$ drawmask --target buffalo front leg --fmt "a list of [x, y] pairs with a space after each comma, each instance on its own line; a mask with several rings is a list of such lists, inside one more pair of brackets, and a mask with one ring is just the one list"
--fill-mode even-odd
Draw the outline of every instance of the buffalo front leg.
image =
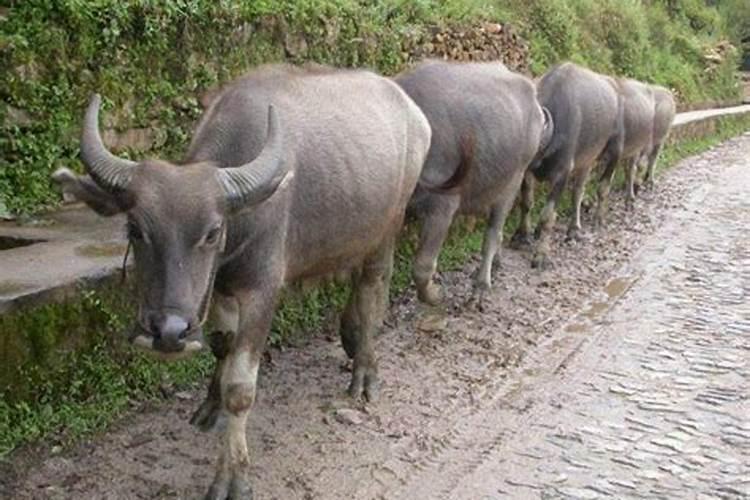
[[220, 388], [221, 410], [226, 416], [227, 422], [222, 441], [215, 477], [205, 497], [206, 500], [236, 500], [253, 498], [249, 478], [249, 456], [246, 435], [247, 420], [256, 395], [257, 378], [260, 361], [276, 301], [276, 294], [259, 292], [238, 294], [240, 317], [239, 331], [233, 338], [228, 352], [220, 365]]
[[525, 175], [521, 186], [520, 205], [520, 223], [511, 240], [511, 244], [516, 247], [521, 247], [531, 245], [532, 222], [531, 217], [531, 212], [534, 201], [534, 194], [535, 180], [532, 172], [528, 171]]
[[439, 253], [447, 235], [460, 201], [458, 197], [445, 195], [434, 195], [441, 197], [439, 204], [431, 209], [422, 220], [419, 244], [416, 255], [413, 272], [419, 300], [430, 305], [437, 305], [441, 300], [441, 292], [439, 287], [434, 281], [434, 275], [437, 269], [437, 264]]
[[216, 329], [207, 338], [210, 348], [216, 359], [216, 364], [206, 398], [191, 418], [190, 423], [203, 431], [208, 431], [215, 428], [221, 414], [221, 375], [224, 362], [229, 352], [239, 325], [239, 312], [237, 300], [233, 297], [215, 293], [211, 313], [211, 323]]

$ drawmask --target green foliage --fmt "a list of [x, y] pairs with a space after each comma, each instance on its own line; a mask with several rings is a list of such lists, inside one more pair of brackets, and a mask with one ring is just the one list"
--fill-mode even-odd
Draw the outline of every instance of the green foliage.
[[32, 313], [18, 312], [0, 316], [1, 360], [3, 385], [0, 390], [0, 458], [20, 444], [57, 433], [56, 441], [64, 442], [103, 428], [135, 402], [164, 397], [164, 393], [205, 378], [213, 364], [212, 356], [203, 354], [191, 360], [167, 364], [151, 359], [127, 346], [122, 335], [124, 327], [132, 317], [130, 290], [114, 286], [107, 286], [96, 291], [83, 289], [79, 299], [60, 304], [50, 304], [34, 309]]
[[[151, 154], [179, 160], [200, 111], [196, 98], [203, 92], [259, 63], [289, 60], [296, 63], [310, 60], [342, 66], [367, 66], [391, 75], [403, 67], [402, 39], [424, 32], [429, 24], [483, 19], [518, 23], [531, 45], [532, 69], [537, 75], [556, 62], [569, 59], [602, 71], [636, 77], [674, 87], [684, 101], [730, 98], [737, 94], [733, 71], [736, 61], [732, 56], [716, 71], [707, 72], [702, 54], [724, 36], [725, 30], [737, 38], [750, 23], [750, 8], [741, 0], [724, 0], [711, 7], [701, 0], [484, 0], [384, 0], [376, 2], [349, 0], [260, 0], [248, 2], [201, 0], [170, 0], [122, 2], [115, 0], [79, 1], [26, 0], [12, 3], [0, 25], [0, 98], [11, 107], [0, 106], [0, 208], [7, 213], [35, 212], [55, 204], [59, 198], [48, 177], [57, 166], [81, 167], [77, 157], [80, 116], [90, 93], [98, 90], [105, 98], [105, 126], [151, 128], [162, 140]], [[27, 120], [6, 120], [13, 110], [23, 110]]]
[[[729, 28], [724, 26], [733, 13], [728, 7], [712, 6], [701, 0], [674, 0], [645, 2], [638, 0], [508, 0], [502, 3], [512, 12], [511, 19], [519, 23], [531, 46], [531, 69], [539, 75], [552, 65], [565, 60], [571, 60], [601, 72], [632, 77], [665, 85], [675, 90], [681, 101], [686, 102], [738, 98], [738, 89], [734, 73], [737, 63], [736, 55], [729, 55], [718, 68], [709, 71], [703, 54], [729, 36]], [[743, 6], [740, 11], [749, 9]]]

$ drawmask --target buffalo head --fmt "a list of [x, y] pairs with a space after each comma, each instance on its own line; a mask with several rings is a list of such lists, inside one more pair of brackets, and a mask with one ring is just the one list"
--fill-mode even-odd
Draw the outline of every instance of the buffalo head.
[[98, 129], [99, 96], [94, 94], [86, 110], [81, 141], [81, 157], [89, 176], [77, 176], [63, 168], [53, 176], [66, 190], [84, 201], [101, 215], [126, 212], [128, 239], [133, 248], [139, 312], [130, 340], [135, 344], [160, 354], [172, 356], [198, 350], [201, 346], [201, 327], [207, 315], [216, 273], [224, 250], [228, 220], [238, 211], [260, 203], [272, 195], [290, 172], [282, 157], [282, 135], [275, 110], [269, 105], [266, 142], [258, 157], [243, 166], [228, 166], [205, 162], [177, 166], [160, 160], [131, 161], [114, 156], [104, 145]]

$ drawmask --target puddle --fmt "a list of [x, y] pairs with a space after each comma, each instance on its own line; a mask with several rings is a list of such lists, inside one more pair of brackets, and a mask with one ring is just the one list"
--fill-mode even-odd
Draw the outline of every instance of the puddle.
[[585, 332], [589, 330], [589, 325], [588, 325], [584, 323], [573, 323], [571, 324], [570, 324], [565, 327], [565, 331], [571, 333], [581, 333]]
[[42, 242], [45, 240], [23, 238], [19, 237], [9, 236], [0, 235], [0, 251], [32, 245], [36, 243]]
[[615, 278], [608, 282], [604, 289], [610, 299], [615, 299], [619, 297], [625, 293], [635, 280], [630, 277], [623, 277], [619, 278]]
[[596, 318], [610, 308], [613, 302], [623, 295], [630, 287], [635, 282], [635, 278], [629, 277], [619, 277], [611, 280], [605, 285], [604, 290], [607, 296], [607, 300], [603, 301], [598, 301], [591, 303], [587, 309], [581, 313], [581, 315], [592, 320]]
[[95, 243], [82, 245], [75, 248], [75, 253], [80, 256], [96, 258], [99, 257], [111, 257], [120, 256], [124, 254], [127, 245], [123, 242], [109, 242], [107, 243]]

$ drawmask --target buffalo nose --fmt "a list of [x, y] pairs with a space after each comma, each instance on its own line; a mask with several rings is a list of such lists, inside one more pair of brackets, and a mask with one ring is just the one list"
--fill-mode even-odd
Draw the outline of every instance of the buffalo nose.
[[159, 350], [166, 351], [180, 351], [184, 346], [183, 340], [186, 336], [190, 326], [186, 320], [176, 315], [168, 314], [155, 323], [153, 332], [154, 338], [154, 347]]

